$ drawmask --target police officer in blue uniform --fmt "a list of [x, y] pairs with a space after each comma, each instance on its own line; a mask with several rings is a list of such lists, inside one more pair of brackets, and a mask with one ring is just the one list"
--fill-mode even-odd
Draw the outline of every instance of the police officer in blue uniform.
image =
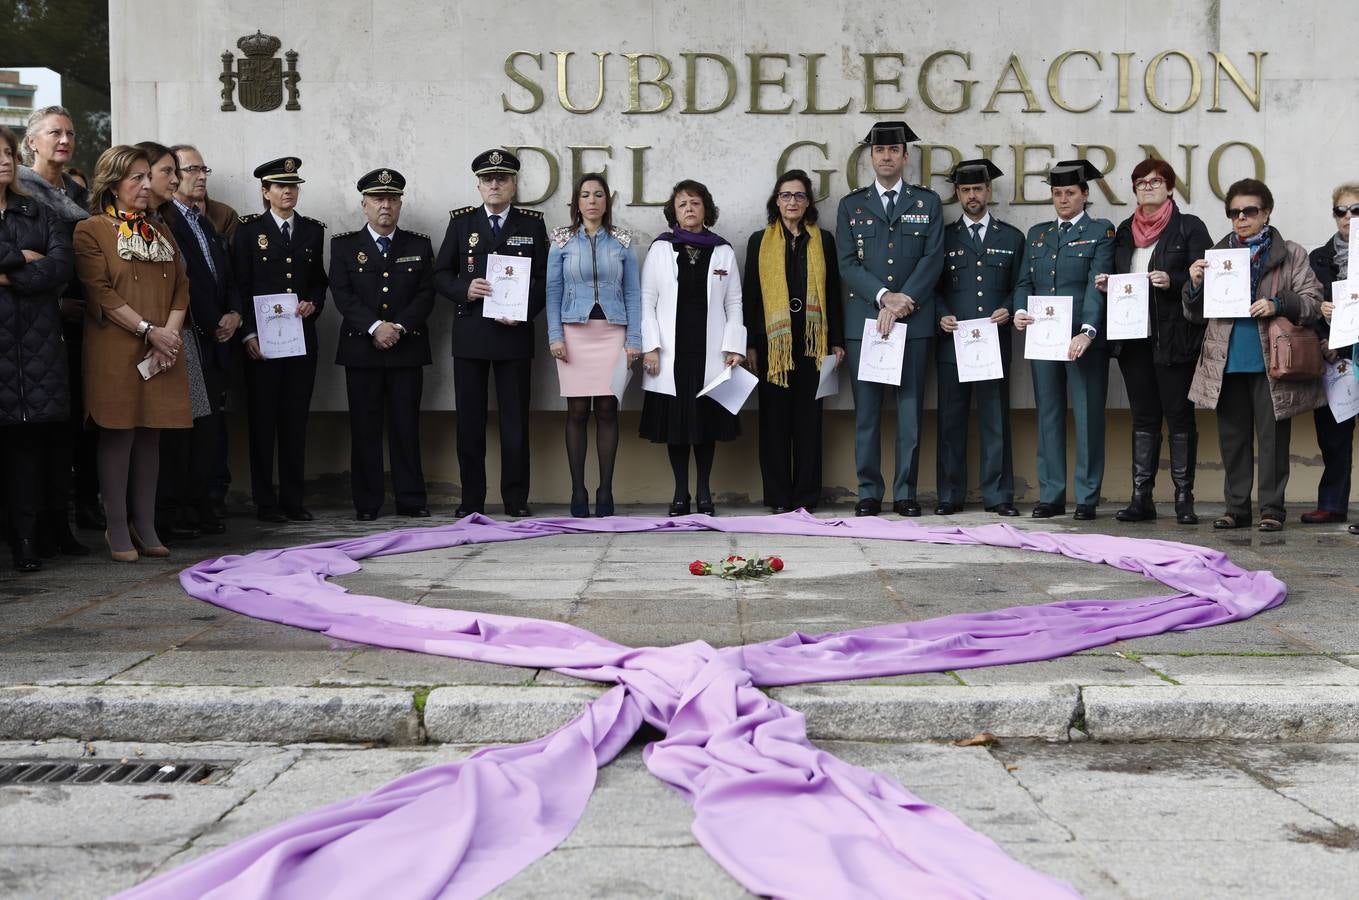
[[[535, 341], [533, 320], [545, 309], [548, 239], [541, 212], [513, 206], [520, 161], [503, 148], [479, 153], [472, 165], [484, 204], [450, 211], [450, 219], [435, 267], [435, 291], [454, 303], [452, 346], [457, 424], [457, 449], [463, 498], [455, 513], [458, 518], [483, 511], [487, 489], [485, 467], [488, 398], [491, 376], [495, 377], [501, 448], [501, 492], [506, 514], [517, 517], [529, 516], [529, 402]], [[492, 292], [486, 274], [489, 254], [525, 257], [530, 269], [528, 322], [483, 318], [481, 301]]]
[[836, 239], [843, 290], [846, 340], [856, 411], [855, 457], [858, 482], [857, 516], [878, 515], [885, 488], [881, 470], [880, 419], [885, 386], [857, 378], [865, 319], [874, 321], [880, 333], [887, 334], [897, 320], [906, 323], [907, 330], [900, 385], [896, 390], [897, 427], [893, 488], [894, 512], [904, 516], [919, 516], [922, 510], [916, 498], [920, 435], [928, 350], [937, 328], [934, 295], [944, 259], [942, 203], [936, 193], [924, 187], [905, 183], [902, 176], [907, 160], [907, 144], [919, 139], [903, 120], [876, 123], [862, 143], [869, 146], [875, 183], [850, 193], [839, 202]]
[[[266, 211], [241, 217], [232, 239], [233, 272], [240, 298], [244, 322], [241, 328], [248, 357], [245, 368], [248, 396], [252, 492], [259, 520], [268, 522], [311, 521], [314, 516], [303, 506], [306, 427], [316, 372], [318, 347], [315, 323], [324, 307], [328, 283], [324, 262], [325, 223], [294, 212], [302, 182], [299, 157], [287, 156], [259, 165], [252, 174], [260, 181]], [[302, 316], [306, 350], [305, 355], [266, 360], [260, 352], [253, 297], [286, 293], [298, 296], [297, 314]], [[273, 483], [275, 446], [278, 460], [278, 488]]]
[[1115, 229], [1109, 220], [1092, 218], [1086, 211], [1090, 181], [1102, 177], [1098, 169], [1087, 160], [1069, 160], [1054, 164], [1048, 177], [1056, 219], [1036, 225], [1028, 231], [1025, 257], [1014, 297], [1014, 326], [1022, 332], [1034, 319], [1025, 312], [1030, 296], [1071, 296], [1073, 300], [1072, 332], [1067, 362], [1031, 360], [1038, 424], [1039, 500], [1031, 515], [1042, 518], [1065, 514], [1067, 476], [1066, 435], [1067, 390], [1069, 385], [1077, 441], [1074, 486], [1077, 520], [1094, 520], [1100, 496], [1104, 468], [1105, 411], [1108, 376], [1108, 354], [1104, 335], [1105, 297], [1096, 286], [1097, 275], [1112, 272]]
[[351, 491], [358, 521], [377, 519], [384, 500], [383, 432], [385, 422], [397, 514], [409, 517], [429, 517], [426, 486], [421, 465], [419, 423], [424, 367], [432, 363], [427, 324], [434, 302], [432, 245], [428, 236], [398, 227], [406, 181], [398, 170], [379, 167], [357, 180], [367, 224], [364, 228], [332, 237], [330, 259], [330, 286], [335, 308], [342, 315], [336, 351], [336, 363], [345, 367], [351, 439]]
[[[948, 179], [954, 185], [963, 214], [945, 230], [945, 262], [938, 289], [937, 308], [942, 335], [937, 344], [938, 388], [938, 435], [937, 479], [939, 499], [935, 514], [947, 515], [962, 511], [967, 491], [967, 441], [971, 396], [975, 390], [980, 446], [980, 486], [985, 510], [1007, 517], [1019, 515], [1015, 507], [1009, 407], [1011, 339], [1010, 330], [1013, 296], [1024, 257], [1025, 240], [1022, 231], [992, 216], [988, 209], [992, 194], [991, 182], [1004, 173], [988, 159], [974, 159], [957, 163]], [[998, 325], [1004, 377], [996, 380], [960, 383], [953, 335], [961, 322], [974, 319], [988, 319]]]

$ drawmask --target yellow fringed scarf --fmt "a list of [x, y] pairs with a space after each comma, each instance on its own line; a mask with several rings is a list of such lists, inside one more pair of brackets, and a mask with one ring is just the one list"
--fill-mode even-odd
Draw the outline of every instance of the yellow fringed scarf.
[[[794, 366], [790, 308], [782, 224], [776, 222], [766, 228], [762, 237], [759, 255], [759, 273], [765, 319], [767, 342], [766, 359], [767, 381], [783, 387], [788, 387], [787, 376]], [[805, 355], [819, 362], [827, 353], [827, 332], [824, 308], [826, 273], [822, 239], [819, 229], [813, 225], [805, 225], [808, 236], [807, 247], [807, 281], [805, 302]]]

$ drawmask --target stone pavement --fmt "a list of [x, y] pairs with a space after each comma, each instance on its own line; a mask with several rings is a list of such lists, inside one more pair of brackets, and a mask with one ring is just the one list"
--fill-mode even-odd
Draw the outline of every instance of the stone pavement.
[[[345, 510], [329, 509], [306, 525], [267, 526], [242, 517], [230, 519], [228, 535], [181, 544], [171, 560], [119, 565], [100, 557], [56, 562], [37, 575], [0, 574], [0, 739], [423, 743], [484, 743], [533, 739], [564, 722], [603, 688], [552, 673], [361, 646], [231, 613], [185, 596], [174, 576], [197, 558], [369, 533], [411, 524], [395, 517], [357, 524]], [[1098, 521], [1008, 519], [1022, 529], [1079, 530], [1197, 542], [1225, 550], [1241, 567], [1272, 570], [1290, 586], [1286, 603], [1243, 623], [1127, 641], [1049, 662], [773, 689], [774, 696], [807, 715], [810, 734], [818, 740], [943, 740], [985, 731], [1008, 738], [1127, 740], [1218, 738], [1359, 741], [1359, 541], [1338, 526], [1302, 526], [1293, 518], [1283, 533], [1214, 532], [1208, 524], [1186, 529], [1169, 520], [1131, 525], [1116, 523], [1110, 508]], [[564, 620], [630, 645], [665, 645], [697, 639], [725, 645], [888, 622], [1082, 597], [1131, 597], [1165, 592], [1142, 577], [1040, 553], [878, 541], [690, 533], [558, 536], [511, 544], [476, 546], [365, 561], [363, 571], [339, 580], [348, 588], [420, 604]], [[768, 582], [747, 584], [689, 576], [686, 563], [735, 553], [780, 553], [789, 568]], [[944, 519], [927, 515], [919, 523], [974, 525], [997, 521], [990, 514], [972, 512]], [[759, 514], [761, 509], [723, 508], [725, 514]], [[619, 511], [661, 515], [660, 506]]]
[[[893, 777], [926, 801], [943, 806], [1027, 865], [1073, 883], [1090, 900], [1274, 897], [1302, 900], [1352, 897], [1359, 846], [1359, 743], [1061, 743], [1005, 740], [990, 748], [918, 743], [827, 742], [822, 746], [843, 760]], [[0, 743], [0, 756], [235, 760], [232, 770], [204, 785], [53, 786], [15, 785], [0, 788], [0, 895], [16, 900], [100, 897], [306, 811], [368, 790], [422, 767], [462, 758], [472, 747], [448, 745], [369, 749], [347, 745], [51, 743]], [[561, 845], [493, 893], [500, 898], [732, 898], [750, 896], [715, 863], [690, 832], [694, 814], [680, 795], [649, 775], [636, 742], [602, 770], [581, 821]]]

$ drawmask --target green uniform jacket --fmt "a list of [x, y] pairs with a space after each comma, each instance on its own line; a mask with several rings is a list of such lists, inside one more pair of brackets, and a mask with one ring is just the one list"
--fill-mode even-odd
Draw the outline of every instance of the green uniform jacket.
[[936, 332], [935, 289], [944, 260], [942, 204], [938, 195], [929, 188], [903, 183], [902, 194], [897, 199], [893, 222], [888, 222], [875, 188], [871, 185], [848, 194], [839, 202], [836, 235], [841, 281], [845, 291], [845, 338], [849, 341], [861, 341], [864, 319], [876, 319], [879, 313], [876, 297], [880, 289], [904, 293], [915, 301], [916, 309], [904, 319], [908, 341], [932, 338]]
[[1095, 274], [1113, 272], [1114, 226], [1108, 220], [1092, 218], [1087, 212], [1072, 228], [1065, 243], [1059, 243], [1058, 222], [1051, 220], [1034, 226], [1028, 231], [1026, 252], [1019, 281], [1014, 293], [1013, 310], [1027, 309], [1029, 296], [1071, 296], [1073, 300], [1072, 337], [1085, 323], [1097, 329], [1094, 345], [1103, 346], [1105, 339], [1105, 296], [1095, 285]]
[[[1019, 229], [992, 216], [985, 233], [981, 250], [976, 247], [968, 227], [970, 223], [964, 216], [945, 230], [945, 249], [943, 269], [938, 284], [936, 312], [939, 319], [951, 315], [960, 320], [987, 318], [998, 308], [1011, 311], [1015, 288], [1020, 276], [1025, 253], [1025, 237]], [[937, 346], [939, 359], [953, 362], [955, 352], [952, 336], [944, 334]]]

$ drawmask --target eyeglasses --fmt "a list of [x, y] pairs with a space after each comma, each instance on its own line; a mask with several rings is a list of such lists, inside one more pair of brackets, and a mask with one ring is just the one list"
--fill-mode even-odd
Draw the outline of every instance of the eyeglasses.
[[1333, 215], [1337, 218], [1343, 217], [1347, 213], [1352, 216], [1359, 216], [1359, 203], [1348, 207], [1343, 207], [1339, 206], [1333, 207]]
[[806, 203], [809, 199], [807, 194], [803, 192], [788, 192], [780, 192], [776, 195], [779, 202], [788, 203]]
[[1227, 213], [1229, 220], [1235, 220], [1243, 215], [1247, 218], [1254, 218], [1262, 212], [1262, 207], [1252, 205], [1241, 208], [1228, 208]]
[[195, 176], [199, 174], [210, 175], [213, 170], [207, 166], [192, 165], [180, 168], [180, 172], [191, 176]]
[[1135, 181], [1133, 185], [1136, 190], [1154, 190], [1166, 186], [1165, 180], [1159, 178], [1151, 178]]

